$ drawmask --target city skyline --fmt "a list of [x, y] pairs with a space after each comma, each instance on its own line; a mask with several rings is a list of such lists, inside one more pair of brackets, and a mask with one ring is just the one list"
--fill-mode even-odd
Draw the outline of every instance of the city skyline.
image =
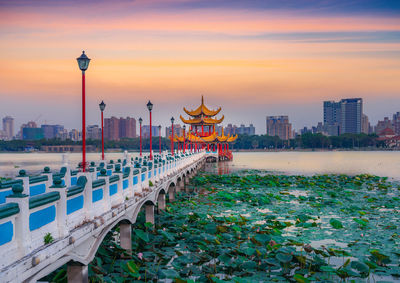
[[399, 2], [370, 0], [364, 1], [207, 1], [158, 0], [152, 1], [115, 1], [111, 3], [100, 1], [84, 3], [77, 1], [0, 1], [0, 33], [2, 37], [0, 57], [3, 63], [0, 67], [0, 114], [15, 116], [15, 127], [42, 114], [42, 119], [71, 128], [80, 128], [80, 74], [75, 60], [84, 48], [92, 61], [87, 73], [87, 112], [88, 124], [98, 124], [99, 118], [98, 104], [102, 99], [108, 104], [104, 115], [141, 117], [146, 121], [149, 116], [144, 104], [150, 99], [154, 105], [154, 122], [167, 127], [171, 114], [177, 117], [184, 105], [196, 105], [201, 95], [205, 96], [210, 106], [223, 106], [229, 124], [254, 123], [258, 134], [263, 132], [265, 115], [289, 115], [296, 130], [322, 120], [320, 109], [321, 101], [338, 100], [343, 97], [362, 97], [365, 102], [364, 110], [373, 124], [389, 113], [395, 113], [398, 107], [400, 64], [400, 7]]

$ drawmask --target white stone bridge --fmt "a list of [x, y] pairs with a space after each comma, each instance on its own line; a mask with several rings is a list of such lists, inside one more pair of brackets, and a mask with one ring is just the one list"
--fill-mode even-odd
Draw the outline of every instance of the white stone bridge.
[[202, 151], [197, 153], [177, 153], [174, 157], [168, 154], [156, 155], [152, 161], [147, 158], [133, 160], [126, 152], [123, 161], [103, 163], [96, 166], [93, 162], [88, 172], [79, 172], [70, 169], [66, 159], [60, 172], [52, 173], [47, 167], [40, 176], [27, 176], [23, 169], [15, 180], [0, 183], [0, 282], [34, 282], [67, 263], [68, 282], [88, 282], [88, 265], [94, 257], [104, 237], [116, 225], [120, 226], [120, 246], [131, 253], [131, 224], [135, 222], [140, 209], [145, 206], [146, 222], [154, 223], [154, 212], [156, 204], [160, 210], [165, 208], [166, 194], [173, 200], [174, 194], [180, 190], [205, 162], [206, 153]]

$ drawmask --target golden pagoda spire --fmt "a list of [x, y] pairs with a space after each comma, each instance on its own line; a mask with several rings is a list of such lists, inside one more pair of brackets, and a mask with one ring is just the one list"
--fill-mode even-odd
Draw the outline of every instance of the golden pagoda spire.
[[185, 108], [185, 106], [183, 109], [188, 115], [194, 117], [198, 117], [202, 115], [205, 116], [212, 117], [216, 115], [221, 111], [221, 107], [220, 107], [216, 110], [210, 110], [204, 103], [204, 97], [202, 94], [201, 99], [201, 104], [197, 109], [190, 111]]

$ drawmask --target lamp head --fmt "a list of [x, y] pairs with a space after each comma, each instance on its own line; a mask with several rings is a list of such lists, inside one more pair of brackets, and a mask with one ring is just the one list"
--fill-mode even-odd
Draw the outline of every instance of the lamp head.
[[106, 105], [103, 100], [99, 105], [101, 111], [102, 113], [105, 109]]
[[81, 71], [86, 71], [89, 65], [89, 63], [91, 59], [90, 59], [86, 56], [85, 51], [82, 51], [82, 52], [81, 56], [77, 58], [78, 65]]
[[150, 99], [147, 104], [147, 107], [149, 111], [152, 111], [153, 105], [150, 101]]

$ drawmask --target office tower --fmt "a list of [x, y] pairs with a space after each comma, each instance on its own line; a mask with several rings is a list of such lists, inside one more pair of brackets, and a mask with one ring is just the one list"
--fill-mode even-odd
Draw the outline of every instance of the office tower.
[[[255, 135], [255, 128], [252, 123], [247, 127], [243, 124], [241, 124], [240, 127], [236, 127], [235, 133], [242, 135]], [[227, 134], [226, 132], [225, 135]]]
[[41, 130], [42, 128], [43, 134], [45, 139], [53, 139], [57, 137], [60, 132], [63, 132], [64, 128], [64, 126], [60, 125], [41, 125]]
[[[184, 135], [183, 134], [183, 129], [181, 125], [179, 124], [174, 124], [174, 134], [180, 136]], [[171, 136], [171, 125], [170, 127], [166, 127], [165, 130], [165, 137], [168, 138]], [[186, 127], [186, 135], [188, 132], [188, 127]]]
[[136, 136], [136, 120], [133, 118], [128, 117], [124, 118], [121, 117], [119, 120], [119, 138], [135, 138]]
[[343, 99], [340, 101], [341, 107], [341, 115], [340, 134], [348, 133], [357, 134], [361, 133], [362, 106], [362, 98], [351, 98], [349, 99]]
[[287, 140], [291, 138], [292, 132], [292, 126], [289, 122], [289, 120], [288, 116], [267, 116], [266, 121], [266, 134], [270, 136], [277, 136], [281, 139], [283, 140]]
[[101, 140], [101, 128], [97, 125], [89, 125], [86, 129], [86, 138], [88, 139], [97, 140]]
[[113, 117], [104, 119], [104, 138], [107, 140], [119, 140], [119, 119], [113, 116]]
[[370, 132], [370, 125], [368, 116], [364, 114], [362, 114], [361, 128], [361, 132], [367, 134], [371, 133]]
[[323, 116], [324, 132], [331, 136], [336, 136], [340, 134], [341, 112], [341, 104], [340, 102], [330, 101], [324, 101], [323, 104]]
[[8, 116], [7, 115], [4, 119], [3, 117], [3, 128], [4, 134], [6, 139], [10, 140], [13, 138], [14, 134], [14, 120], [12, 117]]

